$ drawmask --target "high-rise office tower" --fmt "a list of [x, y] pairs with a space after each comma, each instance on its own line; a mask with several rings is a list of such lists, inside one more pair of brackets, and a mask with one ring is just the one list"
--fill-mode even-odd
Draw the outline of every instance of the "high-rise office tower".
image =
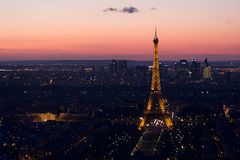
[[206, 57], [205, 62], [205, 66], [203, 70], [203, 79], [207, 80], [205, 79], [211, 79], [212, 77], [211, 67], [208, 62], [208, 60]]
[[179, 62], [175, 63], [175, 77], [177, 82], [185, 83], [190, 77], [190, 69], [189, 64], [187, 60], [180, 60]]
[[196, 60], [192, 60], [192, 63], [190, 69], [191, 75], [191, 79], [194, 81], [200, 81], [201, 79], [201, 70], [200, 63]]
[[118, 62], [118, 72], [121, 73], [126, 73], [127, 69], [127, 60], [121, 60], [119, 61]]
[[112, 60], [112, 63], [110, 65], [110, 73], [113, 74], [117, 74], [118, 70], [118, 64], [116, 60]]

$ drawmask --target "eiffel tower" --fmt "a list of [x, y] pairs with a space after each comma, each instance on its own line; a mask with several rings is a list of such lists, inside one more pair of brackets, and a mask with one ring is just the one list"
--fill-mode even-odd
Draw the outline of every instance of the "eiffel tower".
[[167, 100], [163, 98], [161, 89], [161, 85], [159, 67], [158, 47], [159, 40], [157, 36], [157, 30], [155, 27], [155, 34], [153, 42], [154, 44], [154, 56], [153, 61], [152, 78], [150, 95], [146, 108], [145, 112], [144, 110], [144, 115], [141, 119], [141, 121], [138, 128], [140, 130], [144, 129], [147, 126], [153, 121], [157, 119], [157, 120], [162, 119], [168, 129], [172, 129], [173, 127], [173, 125], [172, 120], [171, 120], [169, 115], [166, 110], [167, 102]]

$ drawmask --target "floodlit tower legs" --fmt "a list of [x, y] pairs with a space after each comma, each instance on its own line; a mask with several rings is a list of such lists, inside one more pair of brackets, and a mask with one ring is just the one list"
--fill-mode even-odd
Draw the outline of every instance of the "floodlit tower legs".
[[[152, 74], [151, 89], [149, 99], [147, 104], [146, 109], [144, 112], [144, 117], [142, 118], [138, 128], [140, 130], [146, 126], [146, 123], [151, 120], [152, 117], [157, 116], [157, 118], [161, 118], [161, 115], [166, 125], [169, 129], [173, 129], [173, 125], [172, 121], [166, 111], [166, 100], [162, 97], [161, 86], [159, 65], [158, 50], [158, 46], [159, 40], [157, 36], [157, 30], [155, 27], [155, 34], [153, 42], [154, 44], [154, 48], [153, 67]], [[153, 108], [155, 97], [159, 106], [159, 110], [157, 110], [155, 106]]]

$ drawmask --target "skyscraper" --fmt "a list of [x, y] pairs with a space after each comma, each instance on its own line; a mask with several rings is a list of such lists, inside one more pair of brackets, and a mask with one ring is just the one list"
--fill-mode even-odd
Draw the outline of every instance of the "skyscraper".
[[191, 79], [194, 81], [200, 81], [201, 79], [201, 72], [200, 63], [196, 60], [192, 60], [192, 63], [190, 68], [191, 74]]
[[126, 73], [127, 67], [127, 61], [125, 60], [120, 60], [118, 63], [118, 72], [122, 74], [122, 73]]
[[212, 78], [211, 67], [208, 62], [208, 60], [206, 57], [205, 62], [205, 66], [203, 70], [203, 79], [207, 80], [205, 79], [211, 79]]
[[118, 70], [118, 64], [116, 60], [112, 60], [112, 63], [110, 65], [110, 73], [113, 74], [117, 74]]
[[175, 63], [175, 75], [176, 73], [175, 77], [177, 82], [185, 83], [190, 77], [190, 75], [189, 64], [187, 60], [180, 60], [179, 62]]

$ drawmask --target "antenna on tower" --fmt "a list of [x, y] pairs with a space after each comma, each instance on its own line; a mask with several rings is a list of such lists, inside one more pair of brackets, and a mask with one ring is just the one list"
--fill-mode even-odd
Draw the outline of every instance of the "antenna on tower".
[[157, 27], [155, 27], [155, 37], [157, 37]]

